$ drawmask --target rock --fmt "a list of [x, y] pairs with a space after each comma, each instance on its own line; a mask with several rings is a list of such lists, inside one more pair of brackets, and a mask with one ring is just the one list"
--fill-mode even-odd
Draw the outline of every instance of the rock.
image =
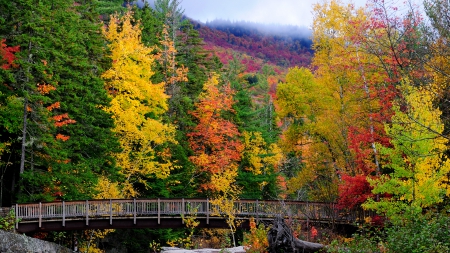
[[162, 247], [162, 249], [161, 253], [244, 253], [246, 252], [242, 245], [239, 247], [230, 248], [222, 249], [208, 249], [210, 248], [203, 249], [199, 249], [189, 250], [172, 247]]
[[41, 240], [25, 236], [25, 235], [16, 234], [0, 230], [0, 252], [3, 253], [72, 253], [73, 251], [69, 249], [54, 243]]

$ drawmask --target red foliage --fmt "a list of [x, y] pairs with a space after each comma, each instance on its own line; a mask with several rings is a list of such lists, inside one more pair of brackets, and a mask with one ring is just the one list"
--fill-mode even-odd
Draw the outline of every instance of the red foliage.
[[376, 215], [374, 215], [371, 220], [371, 225], [374, 226], [383, 227], [386, 220], [386, 218], [382, 216]]
[[[209, 46], [204, 47], [207, 49], [213, 45], [227, 49], [233, 49], [233, 50], [245, 53], [253, 57], [262, 59], [274, 65], [282, 65], [286, 67], [301, 66], [305, 67], [309, 66], [312, 57], [312, 53], [309, 48], [303, 47], [299, 41], [283, 40], [274, 36], [265, 36], [257, 33], [256, 31], [247, 35], [236, 36], [230, 32], [227, 32], [200, 25], [198, 30], [200, 35]], [[226, 64], [229, 61], [222, 55], [218, 55], [222, 63]], [[250, 67], [248, 67], [247, 71], [252, 73], [255, 66], [250, 63]]]
[[53, 85], [45, 84], [38, 84], [38, 87], [37, 88], [39, 92], [43, 95], [50, 93], [52, 91], [56, 90], [56, 89]]
[[61, 134], [57, 134], [56, 137], [56, 139], [64, 141], [68, 141], [66, 140], [70, 139], [70, 136], [68, 136]]
[[311, 235], [311, 239], [314, 240], [315, 238], [315, 236], [316, 238], [318, 234], [318, 230], [313, 226], [312, 226], [310, 231]]
[[76, 121], [72, 119], [71, 120], [69, 116], [66, 112], [65, 114], [62, 114], [53, 116], [53, 120], [56, 122], [54, 123], [56, 127], [61, 127], [68, 124], [72, 124], [76, 123]]
[[17, 67], [16, 63], [15, 65], [14, 63], [15, 57], [14, 53], [19, 52], [20, 49], [19, 46], [9, 47], [7, 47], [5, 38], [0, 41], [0, 60], [1, 68], [5, 69], [5, 70], [10, 68], [13, 67]]
[[350, 176], [343, 174], [342, 177], [342, 182], [339, 186], [339, 195], [337, 207], [341, 209], [347, 208], [350, 209], [360, 206], [364, 202], [370, 197], [373, 197], [372, 188], [367, 181], [367, 176], [363, 175]]
[[37, 232], [33, 234], [32, 237], [32, 238], [41, 239], [39, 240], [44, 240], [48, 235], [48, 233], [46, 232]]
[[206, 89], [204, 95], [196, 105], [197, 109], [191, 114], [197, 119], [198, 123], [191, 133], [188, 134], [190, 145], [195, 154], [189, 158], [206, 176], [205, 180], [201, 182], [200, 191], [214, 191], [221, 186], [212, 185], [208, 179], [211, 175], [216, 174], [224, 173], [232, 166], [241, 159], [241, 153], [243, 146], [239, 139], [239, 133], [236, 125], [223, 117], [223, 112], [233, 112], [232, 106], [233, 102], [232, 91], [229, 85], [224, 86], [221, 90], [213, 80], [205, 85]]

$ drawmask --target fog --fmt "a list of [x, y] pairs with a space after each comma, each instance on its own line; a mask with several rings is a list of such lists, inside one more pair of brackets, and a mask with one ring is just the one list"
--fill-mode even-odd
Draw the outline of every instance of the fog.
[[309, 39], [311, 35], [311, 30], [305, 27], [301, 27], [292, 25], [272, 24], [257, 23], [253, 22], [243, 21], [239, 21], [233, 22], [229, 20], [214, 20], [206, 23], [207, 26], [221, 30], [232, 29], [236, 30], [238, 28], [243, 32], [252, 31], [256, 31], [264, 35], [271, 35], [281, 37], [287, 37], [297, 39]]

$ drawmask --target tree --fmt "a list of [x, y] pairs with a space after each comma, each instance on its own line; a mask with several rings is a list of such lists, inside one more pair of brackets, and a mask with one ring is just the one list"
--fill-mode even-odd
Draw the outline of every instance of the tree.
[[[20, 139], [22, 143], [21, 147], [14, 146], [14, 150], [21, 150], [15, 160], [21, 162], [17, 165], [17, 175], [11, 175], [12, 186], [21, 177], [20, 201], [51, 200], [57, 197], [68, 199], [87, 198], [92, 195], [92, 190], [96, 183], [97, 175], [103, 173], [115, 177], [113, 161], [108, 153], [115, 148], [115, 140], [109, 133], [113, 122], [106, 113], [98, 107], [109, 103], [101, 80], [98, 75], [104, 63], [103, 40], [100, 33], [100, 24], [93, 2], [87, 0], [82, 4], [63, 1], [43, 2], [36, 6], [28, 1], [18, 1], [13, 4], [1, 2], [8, 14], [2, 21], [7, 26], [2, 26], [2, 35], [23, 49], [16, 54], [18, 67], [13, 70], [8, 85], [22, 104]], [[83, 96], [73, 95], [82, 92]], [[65, 124], [70, 122], [78, 124]]]
[[[376, 26], [378, 12], [371, 13], [367, 9], [361, 8], [356, 9], [352, 4], [345, 5], [338, 1], [332, 1], [328, 3], [315, 5], [314, 34], [313, 47], [317, 50], [313, 59], [313, 64], [316, 68], [315, 74], [317, 83], [329, 92], [324, 94], [327, 99], [321, 99], [328, 102], [322, 106], [329, 112], [323, 115], [319, 114], [315, 122], [320, 122], [312, 128], [327, 144], [334, 160], [333, 162], [337, 172], [341, 178], [339, 197], [342, 208], [347, 204], [355, 205], [353, 200], [364, 202], [364, 197], [371, 196], [370, 188], [364, 178], [369, 175], [378, 176], [382, 173], [381, 163], [376, 142], [389, 147], [389, 140], [384, 130], [383, 124], [390, 121], [392, 115], [391, 102], [397, 94], [395, 86], [396, 80], [391, 75], [395, 66], [385, 68], [389, 61], [387, 56], [389, 48], [381, 48], [383, 36], [390, 33]], [[380, 51], [384, 54], [374, 54]], [[331, 121], [326, 122], [323, 117]]]
[[380, 147], [380, 153], [386, 157], [387, 163], [383, 165], [393, 171], [376, 179], [368, 180], [374, 188], [373, 193], [385, 195], [378, 202], [370, 198], [363, 206], [385, 215], [394, 222], [400, 222], [421, 213], [423, 208], [430, 207], [442, 201], [444, 196], [450, 194], [448, 188], [447, 175], [450, 171], [450, 161], [443, 157], [448, 140], [441, 135], [444, 127], [440, 117], [442, 112], [433, 105], [433, 92], [422, 87], [414, 87], [407, 78], [400, 86], [404, 100], [399, 98], [394, 105], [395, 114], [392, 118], [392, 123], [386, 125], [386, 131], [391, 138], [392, 147]]
[[[335, 97], [330, 86], [318, 81], [310, 71], [304, 68], [294, 68], [289, 70], [285, 83], [279, 83], [276, 96], [277, 114], [282, 122], [283, 135], [280, 147], [286, 155], [282, 166], [286, 166], [296, 168], [288, 182], [288, 190], [291, 194], [302, 195], [299, 193], [309, 188], [306, 198], [325, 201], [333, 201], [336, 197], [336, 170], [345, 169], [346, 163], [345, 136], [341, 135], [345, 117], [339, 117], [339, 109], [335, 107], [340, 105], [339, 101], [340, 97]], [[291, 164], [291, 159], [296, 164]]]
[[112, 100], [110, 107], [103, 108], [108, 112], [112, 113], [115, 124], [114, 132], [120, 143], [121, 151], [115, 154], [116, 162], [121, 168], [121, 173], [124, 177], [123, 189], [126, 197], [138, 196], [137, 184], [141, 184], [148, 188], [148, 185], [144, 178], [153, 175], [159, 178], [166, 178], [170, 173], [173, 167], [166, 144], [175, 142], [174, 138], [175, 128], [169, 124], [164, 124], [161, 118], [168, 108], [167, 101], [168, 97], [164, 92], [164, 83], [152, 84], [150, 80], [154, 72], [151, 69], [154, 59], [151, 54], [152, 49], [143, 45], [141, 41], [141, 33], [139, 21], [132, 25], [132, 14], [129, 10], [121, 19], [116, 15], [111, 16], [111, 20], [108, 27], [104, 29], [104, 33], [109, 43], [108, 46], [111, 52], [112, 67], [102, 75], [106, 82], [106, 87]]
[[233, 102], [233, 92], [229, 85], [219, 86], [218, 75], [214, 75], [204, 84], [204, 90], [199, 97], [199, 101], [195, 104], [196, 109], [191, 113], [198, 122], [191, 133], [188, 134], [190, 145], [195, 154], [189, 158], [196, 165], [201, 176], [201, 183], [198, 190], [211, 197], [215, 197], [227, 192], [236, 187], [234, 184], [237, 174], [238, 164], [241, 158], [242, 144], [239, 138], [240, 135], [235, 124], [223, 117], [226, 113], [233, 112], [232, 106]]
[[279, 196], [280, 188], [277, 184], [279, 173], [279, 164], [282, 159], [283, 155], [280, 148], [274, 143], [270, 144], [266, 143], [262, 136], [262, 132], [242, 132], [244, 150], [242, 152], [242, 159], [237, 180], [238, 183], [242, 188], [241, 198], [246, 199], [277, 199]]
[[11, 67], [17, 67], [14, 63], [15, 57], [15, 53], [19, 51], [19, 46], [11, 47], [7, 47], [5, 38], [0, 41], [0, 83], [4, 83], [0, 89], [0, 124], [2, 127], [0, 133], [0, 205], [3, 206], [5, 179], [8, 179], [8, 174], [11, 175], [11, 168], [12, 163], [11, 159], [13, 151], [11, 147], [13, 143], [17, 142], [15, 137], [16, 137], [20, 128], [21, 122], [20, 122], [22, 110], [22, 104], [20, 100], [17, 96], [7, 84], [11, 77], [10, 71]]

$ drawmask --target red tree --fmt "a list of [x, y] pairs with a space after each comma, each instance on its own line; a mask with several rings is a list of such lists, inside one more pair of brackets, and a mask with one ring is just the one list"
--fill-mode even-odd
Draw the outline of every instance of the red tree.
[[[188, 134], [190, 145], [195, 154], [189, 158], [195, 164], [202, 175], [199, 190], [211, 193], [215, 193], [225, 190], [221, 188], [229, 186], [234, 182], [234, 178], [237, 174], [237, 163], [241, 158], [241, 153], [243, 146], [238, 138], [240, 134], [235, 124], [223, 117], [225, 113], [232, 113], [233, 92], [228, 84], [222, 87], [218, 87], [218, 77], [213, 75], [204, 86], [204, 90], [196, 104], [196, 110], [191, 113], [196, 119], [199, 124]], [[223, 180], [220, 184], [216, 184], [214, 180], [220, 178]]]

